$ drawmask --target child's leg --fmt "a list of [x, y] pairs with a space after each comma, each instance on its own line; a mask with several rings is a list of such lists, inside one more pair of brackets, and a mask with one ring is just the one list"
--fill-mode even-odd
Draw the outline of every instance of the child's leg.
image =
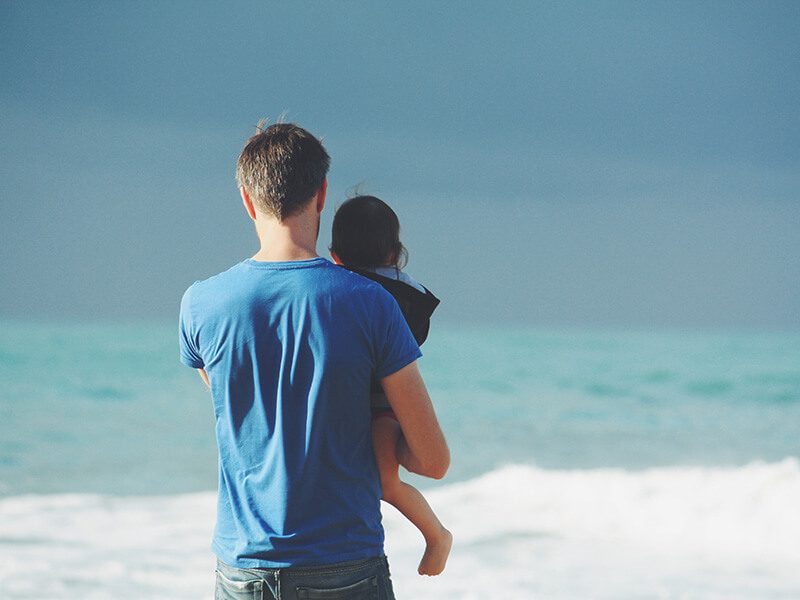
[[399, 479], [396, 447], [402, 433], [398, 422], [391, 417], [381, 417], [373, 420], [372, 431], [376, 458], [380, 473], [384, 500], [394, 506], [420, 530], [426, 541], [426, 549], [417, 572], [426, 575], [438, 575], [443, 571], [452, 543], [452, 535], [441, 523], [421, 493], [415, 488]]

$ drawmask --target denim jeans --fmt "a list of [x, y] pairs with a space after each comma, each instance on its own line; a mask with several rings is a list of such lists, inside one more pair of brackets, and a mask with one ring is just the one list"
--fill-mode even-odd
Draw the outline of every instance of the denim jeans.
[[386, 556], [373, 558], [315, 567], [299, 567], [276, 569], [257, 568], [243, 569], [233, 567], [217, 560], [215, 600], [395, 600]]

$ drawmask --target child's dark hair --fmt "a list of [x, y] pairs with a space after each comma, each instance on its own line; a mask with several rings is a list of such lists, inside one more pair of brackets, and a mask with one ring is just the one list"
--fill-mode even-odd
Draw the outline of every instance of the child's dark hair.
[[348, 266], [366, 269], [384, 266], [404, 267], [407, 261], [407, 252], [399, 238], [400, 227], [398, 217], [388, 205], [377, 197], [360, 195], [349, 199], [338, 208], [333, 221], [330, 251], [335, 254], [342, 263]]

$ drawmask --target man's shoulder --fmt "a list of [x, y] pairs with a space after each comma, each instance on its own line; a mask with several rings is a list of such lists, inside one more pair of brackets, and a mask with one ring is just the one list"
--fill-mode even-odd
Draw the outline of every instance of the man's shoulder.
[[394, 301], [392, 294], [378, 281], [370, 277], [368, 273], [363, 273], [357, 270], [353, 270], [340, 265], [335, 265], [335, 275], [343, 284], [343, 288], [355, 294], [362, 294], [373, 300]]
[[365, 276], [358, 271], [342, 265], [336, 264], [335, 269], [336, 276], [355, 285], [361, 285], [370, 288], [376, 283]]
[[[390, 277], [380, 272], [344, 267], [344, 269], [348, 270], [357, 276], [374, 284], [384, 292], [398, 302], [405, 301], [425, 305], [433, 303], [433, 309], [440, 301], [426, 288], [414, 280], [407, 276], [398, 278]], [[412, 283], [405, 281], [407, 277]], [[400, 275], [405, 275], [402, 271]]]
[[205, 279], [196, 280], [188, 289], [193, 291], [193, 292], [215, 287], [219, 285], [227, 285], [231, 279], [237, 278], [241, 276], [241, 270], [242, 262], [240, 262], [235, 264], [223, 271], [205, 278]]
[[[312, 270], [302, 269], [294, 272], [304, 274], [296, 285], [291, 287], [292, 292], [306, 297], [320, 295], [347, 303], [352, 302], [374, 307], [396, 299], [379, 283], [352, 271], [327, 261], [320, 261], [315, 265], [320, 268]], [[199, 307], [203, 310], [217, 308], [226, 304], [228, 300], [235, 302], [262, 293], [271, 288], [272, 277], [264, 278], [265, 273], [277, 271], [249, 268], [245, 260], [215, 275], [194, 282], [185, 292], [183, 301]]]

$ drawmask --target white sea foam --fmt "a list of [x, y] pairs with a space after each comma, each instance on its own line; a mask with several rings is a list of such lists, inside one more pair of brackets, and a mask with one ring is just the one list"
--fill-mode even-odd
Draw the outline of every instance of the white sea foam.
[[[676, 467], [634, 471], [604, 469], [555, 471], [528, 466], [507, 466], [470, 481], [441, 487], [425, 494], [456, 538], [453, 554], [444, 576], [432, 579], [416, 576], [416, 564], [423, 548], [419, 533], [389, 506], [385, 507], [386, 542], [398, 598], [800, 598], [800, 463], [792, 458], [774, 464], [757, 463], [735, 468]], [[211, 598], [213, 559], [208, 548], [214, 513], [213, 493], [157, 497], [115, 497], [91, 495], [18, 496], [0, 500], [0, 589], [2, 598], [104, 599], [109, 598]]]

